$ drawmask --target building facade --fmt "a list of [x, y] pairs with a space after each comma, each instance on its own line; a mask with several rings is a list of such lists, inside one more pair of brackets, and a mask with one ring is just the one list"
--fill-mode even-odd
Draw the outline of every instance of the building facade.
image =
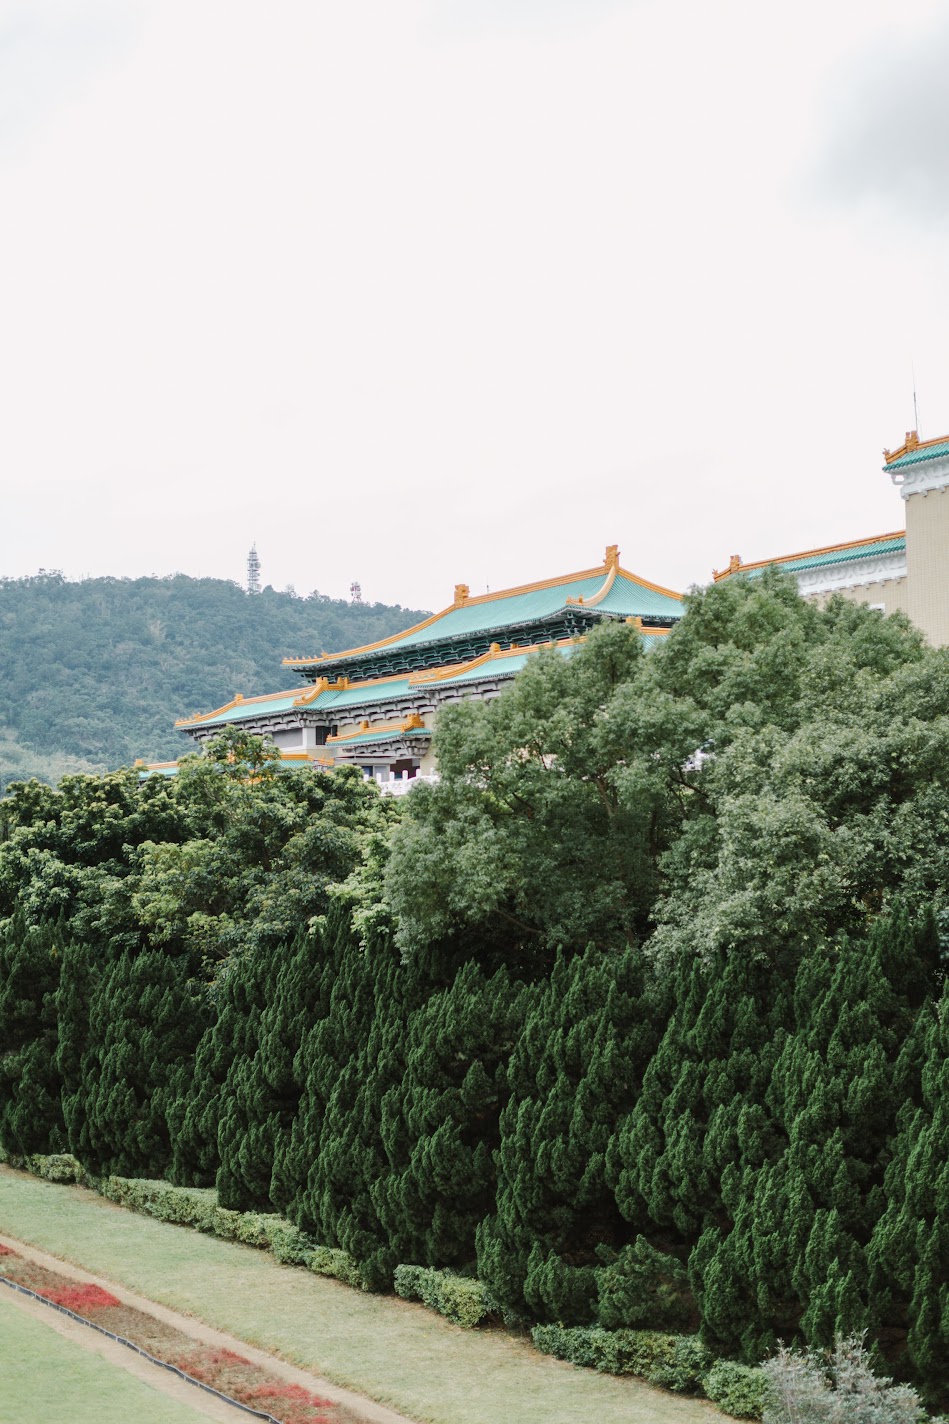
[[[664, 636], [682, 614], [681, 595], [623, 570], [616, 545], [607, 548], [602, 565], [493, 594], [472, 596], [467, 585], [457, 584], [450, 606], [404, 632], [363, 647], [283, 660], [300, 681], [287, 690], [247, 697], [238, 694], [223, 707], [176, 723], [198, 745], [230, 725], [266, 737], [280, 750], [283, 761], [321, 765], [355, 764], [394, 793], [406, 789], [419, 777], [433, 776], [432, 732], [439, 709], [465, 698], [495, 698], [541, 647], [569, 656], [578, 639], [606, 618], [634, 623], [648, 644]], [[900, 491], [905, 507], [905, 528], [863, 539], [747, 563], [736, 555], [712, 578], [754, 577], [773, 564], [794, 575], [803, 597], [823, 602], [836, 593], [888, 613], [904, 612], [935, 646], [949, 646], [949, 437], [921, 442], [914, 430], [899, 449], [884, 453], [884, 468]], [[149, 769], [173, 775], [174, 763]]]
[[232, 725], [272, 740], [286, 762], [309, 762], [325, 767], [350, 762], [394, 792], [435, 771], [431, 746], [434, 719], [441, 707], [471, 696], [485, 701], [497, 696], [539, 648], [551, 648], [568, 657], [579, 638], [606, 619], [634, 623], [647, 643], [663, 636], [681, 615], [681, 595], [638, 578], [620, 566], [618, 547], [609, 545], [601, 566], [492, 594], [472, 596], [467, 585], [457, 584], [452, 604], [416, 626], [373, 644], [340, 652], [285, 659], [302, 681], [289, 690], [250, 697], [239, 695], [215, 711], [179, 721], [176, 725], [199, 744]]
[[885, 452], [883, 467], [903, 495], [906, 528], [864, 539], [748, 563], [733, 555], [727, 568], [713, 574], [715, 581], [735, 576], [751, 577], [773, 564], [794, 575], [802, 596], [824, 603], [835, 592], [889, 614], [898, 611], [906, 614], [934, 646], [949, 646], [949, 436], [923, 442], [913, 430], [899, 449]]

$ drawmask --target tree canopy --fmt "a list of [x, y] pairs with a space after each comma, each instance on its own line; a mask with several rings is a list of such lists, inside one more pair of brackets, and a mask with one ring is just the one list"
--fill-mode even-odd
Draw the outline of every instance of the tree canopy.
[[944, 899], [949, 881], [949, 651], [928, 649], [907, 622], [836, 598], [824, 610], [800, 600], [793, 582], [771, 571], [753, 582], [732, 581], [688, 596], [686, 618], [648, 655], [631, 628], [608, 625], [566, 659], [551, 651], [534, 657], [508, 693], [492, 702], [468, 702], [443, 713], [435, 733], [441, 783], [414, 792], [394, 839], [385, 888], [399, 920], [398, 939], [407, 955], [451, 938], [476, 936], [485, 956], [500, 942], [505, 957], [537, 956], [548, 965], [555, 949], [638, 944], [669, 960], [739, 951], [775, 964], [844, 930], [861, 931], [896, 892], [917, 906]]

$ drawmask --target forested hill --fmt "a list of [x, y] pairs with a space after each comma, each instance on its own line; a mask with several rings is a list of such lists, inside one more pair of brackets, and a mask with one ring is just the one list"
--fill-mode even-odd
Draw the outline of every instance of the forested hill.
[[316, 594], [301, 598], [269, 588], [252, 597], [230, 581], [184, 577], [124, 579], [98, 578], [73, 583], [54, 573], [21, 579], [0, 579], [0, 791], [13, 780], [34, 776], [54, 782], [66, 772], [99, 770], [131, 764], [136, 758], [163, 759], [182, 755], [191, 745], [173, 726], [176, 718], [224, 704], [238, 691], [246, 695], [294, 686], [296, 673], [281, 666], [281, 658], [360, 645], [394, 633], [425, 616], [423, 612], [378, 604], [347, 603]]

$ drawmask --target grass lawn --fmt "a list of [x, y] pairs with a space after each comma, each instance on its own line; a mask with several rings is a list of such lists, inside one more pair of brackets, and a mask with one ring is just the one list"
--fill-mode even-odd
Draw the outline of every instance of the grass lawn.
[[712, 1424], [725, 1418], [711, 1404], [666, 1393], [629, 1379], [619, 1379], [576, 1368], [540, 1355], [530, 1344], [500, 1331], [463, 1331], [429, 1311], [396, 1298], [366, 1295], [298, 1268], [282, 1266], [266, 1253], [132, 1213], [78, 1187], [64, 1187], [0, 1166], [0, 1230], [236, 1336], [430, 1424]]
[[19, 1310], [8, 1288], [0, 1288], [0, 1419], [39, 1424], [127, 1424], [207, 1424], [207, 1416], [162, 1395], [121, 1368], [56, 1333], [51, 1327]]

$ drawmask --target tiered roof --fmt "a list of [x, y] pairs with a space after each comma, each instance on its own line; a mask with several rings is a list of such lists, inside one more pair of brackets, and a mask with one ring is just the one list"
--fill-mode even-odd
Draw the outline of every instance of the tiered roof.
[[403, 633], [341, 653], [283, 660], [311, 681], [309, 686], [251, 697], [237, 696], [218, 710], [178, 720], [176, 725], [186, 731], [274, 717], [291, 721], [295, 716], [328, 722], [347, 721], [346, 713], [376, 703], [391, 703], [427, 688], [454, 686], [513, 677], [540, 646], [554, 646], [568, 655], [575, 641], [603, 618], [633, 620], [648, 640], [664, 635], [682, 613], [681, 595], [635, 577], [620, 567], [618, 548], [609, 546], [601, 567], [473, 598], [466, 585], [457, 585], [453, 605]]
[[[502, 649], [496, 644], [486, 653], [468, 661], [433, 669], [425, 669], [406, 676], [391, 676], [350, 683], [343, 679], [345, 686], [329, 685], [324, 678], [314, 686], [253, 697], [238, 696], [221, 708], [176, 721], [176, 726], [184, 730], [213, 727], [270, 716], [315, 711], [320, 720], [335, 721], [340, 714], [355, 708], [369, 707], [374, 703], [389, 703], [424, 689], [511, 678], [524, 667], [529, 657], [544, 647], [550, 647], [567, 657], [576, 645], [571, 638], [555, 643], [536, 644], [528, 648], [514, 647]], [[669, 629], [641, 627], [641, 634], [648, 642], [665, 636]]]
[[314, 680], [331, 672], [364, 678], [469, 660], [487, 652], [493, 643], [508, 647], [581, 635], [602, 618], [640, 618], [645, 626], [668, 627], [682, 615], [681, 595], [641, 579], [620, 567], [617, 546], [609, 546], [602, 566], [490, 594], [471, 596], [468, 585], [457, 584], [452, 605], [402, 633], [345, 652], [284, 659], [284, 665], [294, 667], [307, 679]]

